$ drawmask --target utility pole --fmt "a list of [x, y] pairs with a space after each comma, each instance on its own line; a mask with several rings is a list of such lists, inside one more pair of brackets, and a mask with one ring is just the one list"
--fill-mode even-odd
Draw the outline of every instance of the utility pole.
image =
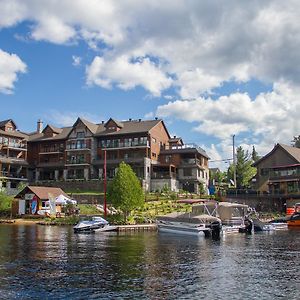
[[233, 174], [234, 188], [238, 187], [237, 186], [236, 179], [236, 161], [235, 146], [235, 135], [233, 135], [232, 138], [233, 142], [232, 140], [233, 154]]

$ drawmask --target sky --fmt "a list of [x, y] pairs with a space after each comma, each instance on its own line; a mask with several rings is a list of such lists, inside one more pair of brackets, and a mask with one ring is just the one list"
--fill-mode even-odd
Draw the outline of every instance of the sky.
[[211, 158], [210, 167], [226, 167], [220, 160], [232, 158], [232, 136], [235, 135], [235, 144], [251, 152], [253, 145], [261, 156], [267, 154], [276, 143], [291, 144], [292, 137], [300, 134], [300, 22], [300, 2], [296, 0], [277, 1], [191, 0], [88, 0], [0, 0], [0, 120], [13, 119], [21, 131], [35, 131], [37, 119], [43, 119], [44, 125], [71, 126], [79, 116], [98, 123], [111, 117], [118, 120], [163, 118], [170, 134], [182, 137], [185, 143], [195, 143], [204, 148]]

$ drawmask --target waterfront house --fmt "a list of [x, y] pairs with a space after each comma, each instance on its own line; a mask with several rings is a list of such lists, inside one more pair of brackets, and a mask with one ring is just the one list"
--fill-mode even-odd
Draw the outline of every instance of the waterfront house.
[[27, 142], [29, 135], [25, 133], [19, 131], [15, 123], [12, 119], [7, 119], [9, 120], [0, 121], [0, 188], [6, 188], [8, 192], [17, 188], [18, 184], [21, 182], [27, 182], [27, 170], [28, 166], [27, 159]]
[[262, 193], [270, 194], [289, 195], [296, 194], [300, 194], [300, 149], [298, 148], [278, 143], [274, 147], [270, 152], [253, 164], [253, 166], [257, 168], [257, 173], [254, 179], [254, 185], [255, 189]]
[[[38, 214], [45, 215], [44, 211], [50, 212], [49, 206], [50, 206], [49, 202], [50, 198], [54, 200], [61, 195], [68, 198], [68, 196], [62, 189], [53, 187], [33, 186], [27, 186], [15, 196], [18, 204], [15, 212], [14, 210], [14, 214], [22, 215], [31, 214], [33, 215]], [[54, 204], [55, 206], [55, 201]]]

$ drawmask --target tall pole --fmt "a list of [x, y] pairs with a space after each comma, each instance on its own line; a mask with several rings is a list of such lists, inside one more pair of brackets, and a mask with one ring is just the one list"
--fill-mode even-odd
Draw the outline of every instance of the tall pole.
[[235, 135], [233, 135], [233, 144], [232, 142], [233, 150], [232, 148], [233, 152], [233, 176], [234, 186], [236, 189], [237, 184], [236, 183], [236, 162], [235, 147]]
[[106, 150], [104, 150], [104, 216], [106, 219], [107, 213], [107, 208], [106, 197], [106, 193], [107, 177], [106, 162]]

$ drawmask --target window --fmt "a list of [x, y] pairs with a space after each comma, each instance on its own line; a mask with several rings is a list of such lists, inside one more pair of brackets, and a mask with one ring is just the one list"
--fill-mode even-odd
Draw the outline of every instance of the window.
[[190, 168], [186, 168], [184, 169], [183, 170], [183, 175], [186, 176], [192, 176], [192, 169]]
[[147, 137], [141, 137], [140, 140], [140, 144], [143, 145], [147, 145]]
[[84, 138], [85, 136], [84, 132], [77, 132], [77, 138], [79, 139], [80, 138]]
[[269, 174], [269, 169], [265, 168], [262, 168], [260, 171], [261, 176], [268, 176]]

